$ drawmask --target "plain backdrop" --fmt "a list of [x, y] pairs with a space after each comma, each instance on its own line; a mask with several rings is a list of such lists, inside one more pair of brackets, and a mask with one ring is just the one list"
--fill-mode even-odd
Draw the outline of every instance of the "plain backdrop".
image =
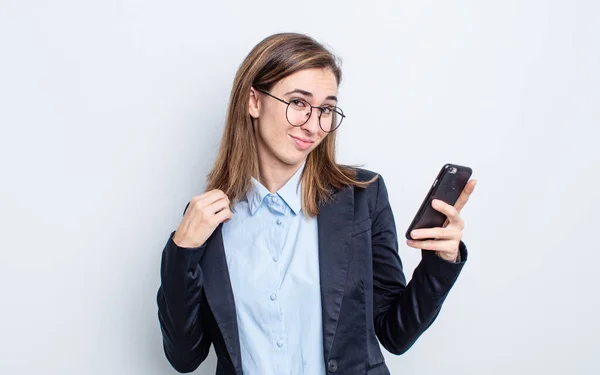
[[[253, 46], [272, 33], [287, 31], [307, 33], [328, 46], [342, 59], [343, 75], [339, 104], [349, 116], [338, 132], [338, 162], [363, 166], [384, 175], [400, 235], [400, 253], [408, 278], [420, 260], [420, 251], [407, 246], [402, 236], [440, 167], [447, 162], [471, 166], [479, 185], [462, 214], [466, 224], [463, 239], [470, 250], [468, 262], [434, 324], [404, 356], [385, 355], [392, 374], [600, 374], [599, 271], [600, 97], [600, 3], [593, 1], [297, 1], [82, 1], [0, 0], [0, 374], [74, 374], [154, 375], [175, 373], [163, 355], [155, 297], [159, 282], [160, 255], [169, 233], [177, 227], [187, 201], [202, 192], [221, 137], [228, 97], [236, 69]], [[195, 373], [214, 374], [216, 360], [213, 352]]]

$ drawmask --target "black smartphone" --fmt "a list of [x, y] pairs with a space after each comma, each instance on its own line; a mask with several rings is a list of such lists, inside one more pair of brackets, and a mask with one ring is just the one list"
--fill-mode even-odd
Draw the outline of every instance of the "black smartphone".
[[473, 170], [469, 167], [448, 163], [442, 167], [424, 200], [406, 232], [406, 239], [413, 239], [410, 234], [412, 230], [416, 229], [427, 228], [441, 227], [447, 219], [446, 215], [436, 210], [432, 206], [432, 200], [437, 199], [441, 200], [451, 205], [455, 204], [470, 178]]

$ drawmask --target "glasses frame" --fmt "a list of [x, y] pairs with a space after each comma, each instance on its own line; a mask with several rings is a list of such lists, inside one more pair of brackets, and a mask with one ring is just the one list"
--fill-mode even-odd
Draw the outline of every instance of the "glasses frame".
[[[319, 109], [318, 122], [320, 128], [323, 132], [327, 133], [331, 133], [338, 129], [341, 125], [346, 115], [344, 114], [342, 109], [336, 106], [314, 106], [309, 103], [306, 100], [299, 98], [303, 101], [310, 106], [310, 110], [309, 115], [305, 122], [301, 124], [297, 125], [291, 123], [288, 117], [288, 113], [289, 107], [291, 103], [277, 97], [266, 91], [261, 89], [255, 88], [259, 91], [287, 105], [286, 112], [286, 119], [291, 126], [298, 127], [302, 126], [307, 123], [312, 115], [314, 107], [315, 108]], [[331, 108], [337, 115], [342, 117], [339, 124], [332, 129], [328, 131], [323, 128], [321, 122], [321, 116], [325, 108]]]

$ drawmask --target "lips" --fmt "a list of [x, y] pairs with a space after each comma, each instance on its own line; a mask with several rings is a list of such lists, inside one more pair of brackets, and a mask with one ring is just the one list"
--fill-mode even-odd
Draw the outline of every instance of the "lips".
[[304, 150], [309, 148], [314, 142], [313, 140], [308, 139], [304, 138], [296, 137], [290, 135], [296, 145], [300, 150]]
[[303, 142], [308, 143], [314, 143], [314, 141], [309, 139], [298, 137], [291, 136], [292, 138], [297, 139]]

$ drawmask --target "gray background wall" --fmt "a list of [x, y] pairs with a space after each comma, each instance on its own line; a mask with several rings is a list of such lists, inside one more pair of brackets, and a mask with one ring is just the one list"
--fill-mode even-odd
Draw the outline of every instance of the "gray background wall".
[[[598, 145], [600, 118], [599, 2], [589, 1], [391, 1], [212, 2], [190, 1], [30, 1], [0, 0], [0, 234], [0, 374], [173, 374], [163, 355], [154, 297], [159, 283], [160, 252], [190, 197], [203, 191], [205, 176], [213, 160], [223, 126], [225, 109], [235, 70], [252, 47], [269, 34], [284, 31], [304, 32], [331, 46], [343, 60], [344, 80], [340, 89], [341, 106], [349, 115], [339, 134], [339, 162], [362, 164], [386, 177], [399, 232], [403, 234], [440, 167], [447, 162], [472, 166], [479, 184], [463, 215], [467, 225], [464, 235], [471, 257], [437, 320], [405, 356], [385, 355], [394, 374], [600, 374], [598, 266], [600, 261], [598, 235], [600, 160]], [[407, 247], [401, 237], [399, 250], [409, 277], [420, 258], [420, 251]], [[196, 373], [214, 374], [215, 358], [212, 354]]]

